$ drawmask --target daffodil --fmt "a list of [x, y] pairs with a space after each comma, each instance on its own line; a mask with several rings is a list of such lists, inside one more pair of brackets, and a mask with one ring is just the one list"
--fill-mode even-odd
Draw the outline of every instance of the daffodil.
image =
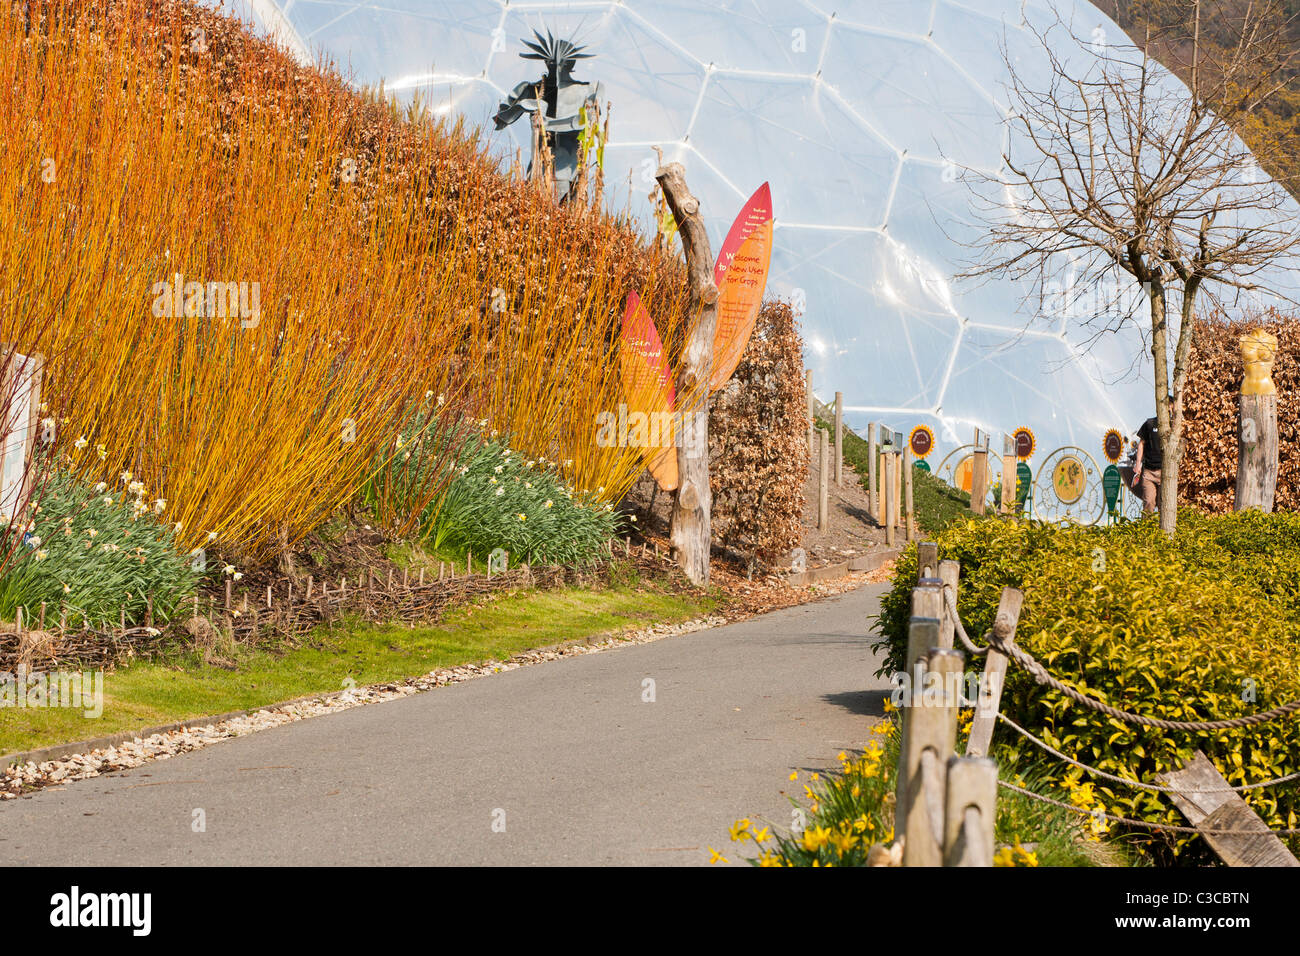
[[88, 440], [83, 435], [74, 443], [74, 447], [78, 450], [84, 450], [89, 444]]
[[804, 831], [801, 841], [803, 848], [809, 852], [816, 852], [828, 843], [831, 835], [830, 829], [825, 827], [813, 827]]
[[547, 499], [544, 503], [543, 508], [549, 509], [553, 507], [553, 502], [551, 499]]
[[724, 863], [730, 862], [716, 850], [710, 846], [708, 848], [711, 854], [710, 861], [711, 864]]
[[742, 840], [749, 836], [749, 829], [751, 822], [748, 818], [744, 818], [735, 822], [729, 829], [730, 837], [733, 842]]

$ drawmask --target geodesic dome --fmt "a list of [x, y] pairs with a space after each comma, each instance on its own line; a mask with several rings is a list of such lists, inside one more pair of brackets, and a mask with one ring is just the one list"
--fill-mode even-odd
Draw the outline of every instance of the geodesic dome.
[[998, 171], [1006, 135], [1003, 47], [1030, 80], [1044, 55], [1025, 22], [1045, 28], [1058, 12], [1093, 43], [1125, 43], [1121, 29], [1085, 0], [626, 0], [576, 3], [486, 0], [235, 0], [234, 7], [309, 61], [323, 54], [359, 84], [379, 84], [397, 95], [419, 91], [436, 114], [461, 114], [483, 128], [492, 149], [504, 159], [529, 150], [526, 121], [496, 133], [489, 119], [515, 83], [538, 76], [537, 64], [519, 59], [523, 39], [538, 29], [583, 42], [596, 58], [579, 62], [578, 77], [600, 81], [612, 106], [611, 136], [605, 155], [607, 198], [613, 208], [627, 206], [649, 228], [656, 145], [686, 168], [688, 183], [702, 202], [715, 250], [742, 203], [761, 182], [770, 181], [776, 222], [769, 294], [790, 298], [799, 311], [818, 398], [842, 391], [850, 426], [880, 420], [901, 431], [926, 423], [937, 433], [937, 461], [951, 447], [971, 441], [974, 425], [996, 435], [1026, 424], [1038, 434], [1040, 452], [1075, 443], [1097, 455], [1107, 428], [1130, 433], [1152, 412], [1150, 361], [1134, 363], [1146, 348], [1136, 330], [1089, 343], [1065, 321], [1027, 326], [1023, 288], [998, 280], [977, 284], [953, 281], [971, 259], [968, 243], [980, 232], [961, 170]]

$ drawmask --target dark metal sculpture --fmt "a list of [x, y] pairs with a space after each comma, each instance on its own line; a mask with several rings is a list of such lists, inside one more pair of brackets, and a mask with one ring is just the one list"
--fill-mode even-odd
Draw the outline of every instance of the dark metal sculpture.
[[[580, 142], [588, 105], [597, 105], [602, 92], [601, 84], [575, 80], [571, 75], [578, 59], [589, 58], [595, 54], [582, 52], [585, 48], [568, 40], [556, 40], [548, 29], [545, 38], [534, 29], [535, 41], [523, 40], [529, 52], [520, 53], [521, 58], [546, 62], [547, 74], [539, 81], [525, 81], [516, 85], [507, 101], [500, 104], [494, 119], [497, 130], [512, 124], [525, 113], [540, 114], [553, 164], [554, 186], [557, 200], [566, 200], [578, 176], [581, 152]], [[539, 158], [535, 153], [530, 160], [529, 171], [531, 175]]]

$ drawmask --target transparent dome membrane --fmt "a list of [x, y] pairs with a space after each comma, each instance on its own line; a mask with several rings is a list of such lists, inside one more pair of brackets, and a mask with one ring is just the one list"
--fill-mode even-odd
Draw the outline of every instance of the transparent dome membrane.
[[[341, 3], [316, 0], [236, 0], [235, 9], [258, 24], [310, 58], [323, 53], [361, 84], [379, 83], [402, 96], [418, 91], [438, 115], [460, 115], [482, 128], [490, 150], [504, 161], [529, 148], [526, 123], [495, 131], [490, 117], [515, 84], [541, 76], [538, 64], [520, 59], [521, 39], [537, 29], [584, 43], [595, 57], [579, 61], [576, 78], [601, 82], [613, 108], [605, 174], [607, 203], [649, 225], [657, 147], [685, 166], [716, 250], [743, 201], [765, 180], [771, 183], [776, 221], [769, 291], [801, 308], [807, 359], [822, 399], [843, 391], [849, 423], [856, 427], [883, 420], [901, 431], [923, 422], [936, 431], [938, 456], [971, 440], [975, 425], [995, 434], [1028, 424], [1038, 436], [1039, 458], [1062, 443], [1097, 450], [1108, 427], [1130, 434], [1154, 407], [1145, 316], [1122, 317], [1134, 289], [1123, 273], [1090, 289], [1071, 281], [1080, 264], [1063, 261], [1050, 289], [1028, 279], [963, 280], [988, 229], [979, 213], [980, 178], [1003, 168], [1002, 154], [1026, 155], [1024, 140], [1003, 122], [1009, 96], [1005, 52], [1026, 84], [1044, 86], [1051, 74], [1033, 29], [1061, 39], [1057, 55], [1078, 72], [1096, 62], [1090, 45], [1114, 55], [1129, 41], [1116, 25], [1085, 0], [647, 0], [510, 3], [493, 0], [391, 0]], [[1267, 279], [1300, 300], [1299, 280], [1279, 266]], [[1168, 97], [1186, 96], [1185, 87], [1161, 71], [1161, 89]], [[984, 197], [1000, 203], [1016, 194], [998, 186]], [[1240, 309], [1269, 303], [1257, 294], [1234, 302]]]

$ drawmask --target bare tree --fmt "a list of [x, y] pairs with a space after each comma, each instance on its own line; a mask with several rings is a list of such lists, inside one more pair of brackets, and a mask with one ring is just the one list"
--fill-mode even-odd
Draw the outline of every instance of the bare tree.
[[1029, 27], [1046, 51], [1047, 79], [1030, 75], [1003, 49], [1009, 76], [1005, 168], [999, 176], [973, 174], [978, 208], [987, 229], [977, 243], [980, 255], [964, 277], [1001, 276], [1024, 282], [1038, 314], [1065, 272], [1075, 271], [1074, 293], [1084, 290], [1107, 306], [1080, 320], [1086, 345], [1137, 322], [1153, 362], [1155, 406], [1164, 457], [1159, 496], [1161, 529], [1175, 533], [1179, 466], [1182, 454], [1183, 394], [1191, 359], [1197, 302], [1223, 307], [1274, 296], [1294, 302], [1277, 280], [1300, 241], [1291, 201], [1231, 128], [1277, 88], [1276, 73], [1259, 68], [1261, 63], [1278, 63], [1284, 31], [1249, 7], [1235, 28], [1236, 44], [1228, 48], [1201, 42], [1201, 0], [1187, 0], [1189, 36], [1186, 86], [1149, 57], [1150, 39], [1141, 48], [1111, 43], [1100, 28], [1082, 36], [1059, 15], [1044, 29]]

